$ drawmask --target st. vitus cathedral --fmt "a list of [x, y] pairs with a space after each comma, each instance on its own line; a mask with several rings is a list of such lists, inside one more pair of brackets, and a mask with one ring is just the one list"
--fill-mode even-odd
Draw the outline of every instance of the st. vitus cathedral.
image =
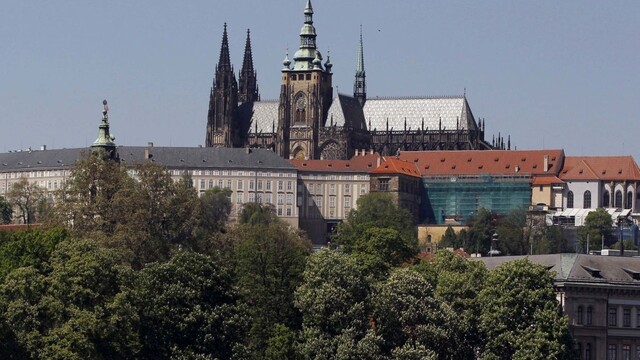
[[490, 143], [484, 140], [485, 128], [483, 120], [476, 122], [465, 96], [393, 98], [367, 98], [363, 43], [361, 33], [352, 95], [334, 94], [332, 84], [332, 63], [327, 55], [326, 62], [317, 47], [311, 0], [307, 0], [304, 12], [304, 22], [300, 35], [300, 46], [290, 61], [287, 54], [283, 63], [279, 101], [260, 101], [256, 72], [253, 63], [249, 30], [247, 35], [243, 62], [237, 82], [230, 60], [226, 23], [224, 27], [220, 56], [210, 94], [206, 139], [206, 147], [255, 147], [271, 149], [284, 158], [311, 159], [349, 159], [358, 150], [373, 150], [384, 155], [392, 155], [402, 150], [444, 150], [499, 149], [510, 148], [510, 141], [506, 144], [500, 135]]

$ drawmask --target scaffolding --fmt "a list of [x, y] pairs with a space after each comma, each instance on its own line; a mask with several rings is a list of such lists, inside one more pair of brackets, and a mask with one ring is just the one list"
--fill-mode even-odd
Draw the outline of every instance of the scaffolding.
[[531, 193], [530, 176], [525, 175], [519, 176], [505, 176], [495, 177], [488, 175], [474, 176], [428, 177], [422, 178], [424, 187], [421, 212], [423, 218], [427, 223], [442, 224], [451, 223], [466, 224], [472, 216], [474, 216], [481, 207], [499, 214], [506, 214], [513, 209], [531, 205]]

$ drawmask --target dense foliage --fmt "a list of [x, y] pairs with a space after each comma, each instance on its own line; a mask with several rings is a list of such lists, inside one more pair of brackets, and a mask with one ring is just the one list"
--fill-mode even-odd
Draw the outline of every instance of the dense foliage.
[[[77, 165], [55, 208], [47, 210], [48, 226], [40, 230], [0, 234], [0, 359], [335, 359], [346, 360], [475, 359], [480, 353], [485, 359], [571, 358], [571, 347], [566, 318], [561, 316], [551, 287], [552, 277], [544, 268], [522, 261], [488, 271], [481, 262], [468, 260], [444, 250], [430, 259], [419, 260], [416, 233], [409, 213], [396, 207], [386, 193], [363, 196], [344, 224], [339, 225], [332, 246], [312, 254], [306, 235], [280, 220], [270, 207], [255, 203], [243, 207], [237, 224], [226, 223], [232, 209], [227, 190], [213, 188], [198, 197], [188, 175], [174, 182], [166, 170], [151, 163], [139, 164], [132, 172], [92, 154]], [[492, 234], [497, 225], [490, 213], [477, 220], [469, 233], [474, 240]], [[451, 241], [470, 241], [449, 233]]]

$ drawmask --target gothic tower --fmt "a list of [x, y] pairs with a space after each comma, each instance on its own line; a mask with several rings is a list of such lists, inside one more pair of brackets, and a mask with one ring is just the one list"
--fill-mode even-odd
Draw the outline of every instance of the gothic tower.
[[294, 56], [294, 65], [292, 67], [287, 55], [283, 64], [278, 121], [276, 152], [284, 158], [319, 159], [319, 131], [323, 126], [333, 97], [331, 65], [328, 59], [323, 68], [321, 53], [316, 48], [316, 33], [313, 23], [313, 12], [311, 1], [307, 0], [304, 15], [305, 20], [300, 33], [300, 45]]
[[357, 63], [355, 76], [354, 87], [354, 98], [357, 99], [360, 104], [363, 108], [366, 101], [366, 79], [364, 65], [363, 45], [362, 32], [362, 27], [360, 27], [360, 38]]
[[237, 147], [242, 146], [240, 136], [240, 124], [237, 123], [238, 87], [233, 69], [230, 60], [226, 22], [224, 28], [219, 62], [216, 67], [215, 77], [211, 90], [207, 126], [206, 147]]
[[243, 64], [239, 76], [239, 82], [238, 101], [241, 103], [259, 101], [260, 99], [258, 90], [256, 70], [255, 72], [253, 64], [250, 35], [250, 30], [247, 30], [247, 35], [244, 53]]

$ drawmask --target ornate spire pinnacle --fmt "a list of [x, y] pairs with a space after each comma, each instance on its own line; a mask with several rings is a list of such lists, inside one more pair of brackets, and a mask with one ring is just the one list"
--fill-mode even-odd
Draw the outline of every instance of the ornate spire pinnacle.
[[356, 70], [356, 76], [364, 76], [365, 74], [364, 63], [363, 40], [362, 29], [362, 25], [360, 25], [360, 35], [358, 52], [358, 56]]
[[231, 68], [228, 39], [227, 32], [227, 25], [225, 22], [224, 25], [223, 37], [222, 41], [219, 61], [217, 66], [220, 70], [229, 69]]
[[288, 57], [288, 49], [287, 47], [285, 58], [283, 61], [283, 70], [290, 70], [290, 66], [291, 62]]
[[99, 126], [99, 131], [98, 136], [92, 145], [92, 149], [97, 150], [102, 149], [106, 152], [112, 157], [115, 155], [115, 151], [116, 145], [114, 141], [116, 139], [110, 133], [108, 118], [108, 107], [107, 100], [103, 100], [103, 109], [102, 114], [103, 114], [101, 122]]
[[354, 86], [354, 98], [357, 99], [361, 106], [364, 106], [366, 99], [366, 75], [364, 67], [364, 58], [362, 29], [362, 25], [360, 25], [360, 37], [358, 51], [358, 57], [357, 61], [355, 77]]
[[250, 34], [250, 30], [247, 28], [247, 34], [242, 68], [241, 69], [239, 79], [239, 91], [238, 100], [241, 102], [251, 102], [259, 100], [259, 95], [257, 85], [257, 77], [253, 65]]
[[311, 1], [308, 0], [304, 12], [305, 19], [300, 34], [300, 43], [299, 50], [294, 55], [294, 62], [295, 60], [294, 70], [307, 70], [314, 69], [313, 61], [316, 57], [322, 60], [322, 56], [317, 49], [316, 44], [316, 31], [313, 25], [313, 11]]

